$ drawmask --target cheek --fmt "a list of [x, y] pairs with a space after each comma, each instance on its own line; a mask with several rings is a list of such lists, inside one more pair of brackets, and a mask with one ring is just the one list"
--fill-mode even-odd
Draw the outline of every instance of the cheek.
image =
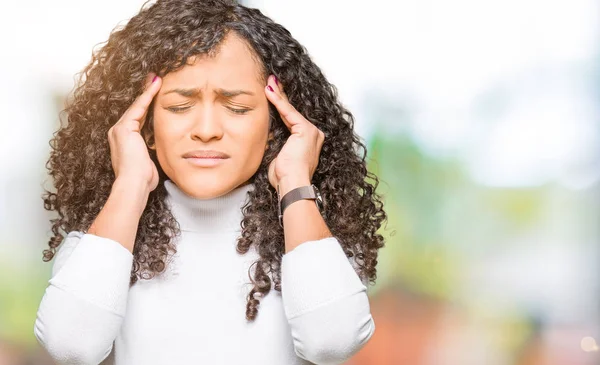
[[162, 143], [160, 142], [164, 140], [165, 133], [164, 128], [165, 123], [163, 122], [164, 118], [161, 113], [155, 110], [153, 114], [153, 130], [154, 138], [157, 144], [161, 144]]
[[263, 157], [268, 137], [269, 127], [268, 114], [254, 122], [248, 124], [242, 128], [236, 128], [236, 142], [235, 143], [238, 147], [238, 153], [241, 158], [240, 163], [250, 164], [256, 167], [259, 165]]
[[176, 123], [169, 123], [169, 120], [163, 115], [159, 114], [154, 116], [154, 136], [157, 146], [167, 146], [175, 140], [179, 134], [184, 133], [181, 131], [176, 128], [178, 124]]
[[154, 141], [156, 148], [156, 156], [161, 167], [170, 177], [175, 167], [174, 163], [177, 161], [174, 148], [177, 142], [177, 136], [179, 132], [173, 128], [173, 123], [168, 123], [168, 120], [163, 116], [154, 114]]

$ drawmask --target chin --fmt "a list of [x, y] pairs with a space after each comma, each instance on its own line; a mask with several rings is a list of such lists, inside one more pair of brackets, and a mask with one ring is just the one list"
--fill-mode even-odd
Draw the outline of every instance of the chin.
[[174, 181], [180, 188], [182, 190], [188, 195], [198, 199], [211, 199], [225, 194], [235, 188], [235, 181], [227, 181], [227, 180], [217, 176], [211, 175], [207, 176], [192, 176]]

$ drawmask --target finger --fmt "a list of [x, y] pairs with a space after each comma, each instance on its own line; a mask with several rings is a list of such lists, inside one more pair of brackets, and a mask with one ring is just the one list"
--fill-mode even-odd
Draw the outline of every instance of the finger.
[[278, 91], [279, 95], [281, 95], [285, 100], [289, 102], [289, 100], [287, 96], [284, 91], [284, 88], [281, 82], [275, 75], [271, 75], [270, 78], [272, 77], [273, 81], [277, 87], [274, 91]]
[[[146, 77], [144, 82], [144, 86], [143, 91], [146, 91], [153, 81], [156, 74], [152, 72], [150, 72]], [[141, 119], [140, 124], [140, 128], [139, 128], [141, 131], [146, 121], [146, 118], [148, 110], [146, 109], [142, 118]]]
[[151, 72], [146, 76], [146, 78], [144, 84], [144, 90], [146, 90], [148, 86], [149, 86], [153, 79], [156, 75], [155, 73]]
[[[139, 130], [140, 132], [143, 128], [147, 120], [148, 109], [151, 108], [149, 107], [151, 106], [147, 107], [140, 121], [139, 122], [140, 128], [139, 126]], [[151, 103], [150, 105], [152, 105]]]
[[140, 122], [140, 131], [143, 126], [142, 124], [144, 121], [147, 110], [153, 99], [161, 87], [162, 79], [156, 75], [148, 86], [143, 93], [138, 96], [132, 104], [123, 115], [122, 120], [126, 121], [130, 121], [132, 120]]
[[[162, 83], [162, 79], [156, 75], [150, 74], [148, 77], [149, 82], [146, 87], [143, 93], [138, 96], [130, 108], [133, 113], [128, 116], [132, 119], [139, 120], [144, 118], [151, 103], [154, 98], [160, 89]], [[141, 110], [144, 112], [140, 115]]]
[[268, 84], [265, 88], [265, 92], [268, 99], [277, 109], [287, 127], [291, 130], [294, 125], [305, 123], [309, 123], [290, 103], [288, 100], [278, 93], [278, 89], [271, 77]]

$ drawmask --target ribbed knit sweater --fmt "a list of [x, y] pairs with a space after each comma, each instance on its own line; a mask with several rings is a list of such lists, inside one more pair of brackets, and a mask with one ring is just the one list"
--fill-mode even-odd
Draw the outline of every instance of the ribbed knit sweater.
[[220, 197], [202, 200], [187, 195], [170, 180], [166, 180], [167, 201], [182, 233], [173, 239], [178, 250], [164, 272], [149, 280], [138, 280], [133, 286], [128, 285], [134, 256], [123, 246], [110, 239], [78, 231], [69, 232], [60, 246], [54, 260], [51, 277], [40, 304], [34, 328], [35, 336], [58, 364], [164, 365], [179, 364], [254, 364], [258, 365], [339, 364], [350, 358], [369, 340], [375, 329], [368, 300], [366, 282], [361, 282], [352, 261], [348, 259], [335, 237], [305, 242], [283, 255], [281, 267], [281, 293], [273, 289], [261, 299], [257, 317], [252, 323], [245, 319], [246, 298], [252, 286], [247, 272], [259, 256], [252, 246], [247, 254], [237, 254], [236, 241], [240, 234], [241, 208], [246, 202], [253, 184], [243, 185]]

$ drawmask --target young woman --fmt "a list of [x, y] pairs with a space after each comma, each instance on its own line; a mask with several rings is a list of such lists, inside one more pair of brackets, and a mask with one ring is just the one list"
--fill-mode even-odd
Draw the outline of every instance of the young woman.
[[375, 329], [365, 288], [376, 279], [377, 255], [385, 240], [377, 231], [387, 218], [376, 190], [378, 179], [366, 170], [366, 149], [353, 130], [354, 117], [339, 102], [337, 92], [290, 33], [257, 10], [223, 0], [159, 0], [132, 18], [125, 27], [115, 30], [87, 66], [66, 110], [69, 121], [54, 134], [48, 167], [57, 191], [44, 194], [45, 208], [58, 213], [44, 261], [55, 258], [49, 283], [39, 307], [34, 329], [37, 338], [59, 364], [309, 364], [337, 364], [346, 361], [368, 341]]

